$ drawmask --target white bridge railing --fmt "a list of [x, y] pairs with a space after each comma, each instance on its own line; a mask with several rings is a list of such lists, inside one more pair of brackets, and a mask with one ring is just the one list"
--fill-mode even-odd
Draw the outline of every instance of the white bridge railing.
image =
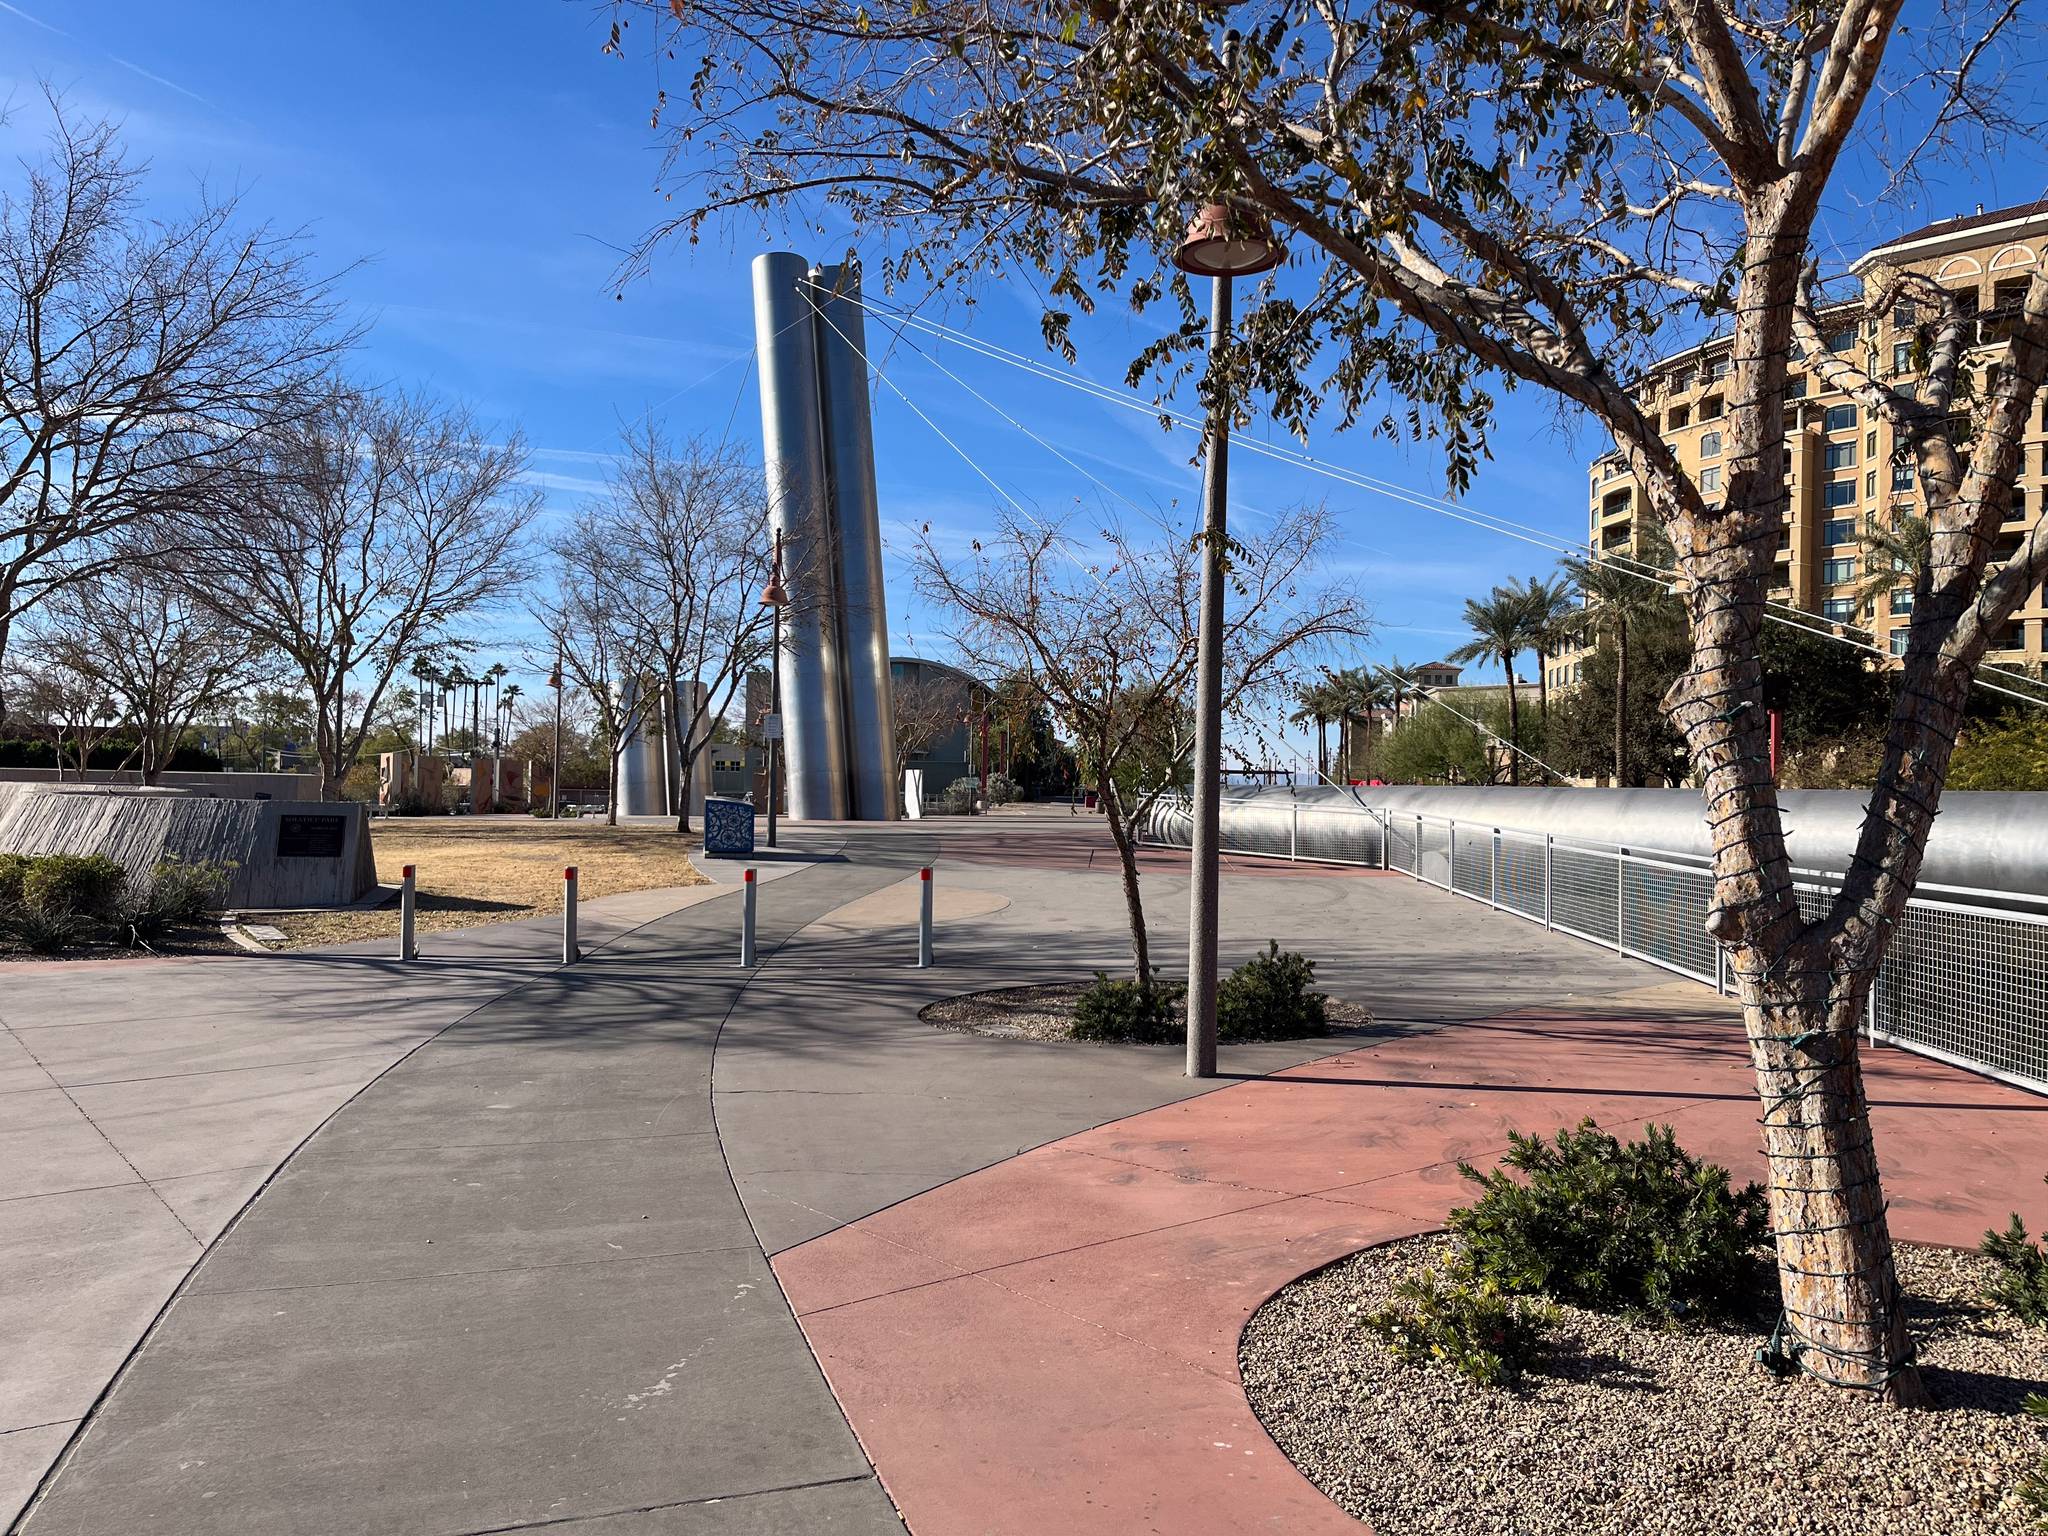
[[[1598, 844], [1402, 810], [1275, 803], [1269, 800], [1223, 805], [1220, 846], [1226, 854], [1357, 865], [1402, 872], [1431, 885], [1699, 981], [1726, 994], [1733, 990], [1724, 952], [1704, 931], [1713, 879], [1700, 858], [1668, 851]], [[2048, 902], [2007, 892], [1935, 887], [1911, 899], [1870, 995], [1868, 1031], [1873, 1041], [1889, 1043], [2041, 1093], [2048, 1093]], [[1146, 840], [1169, 846], [1187, 847], [1191, 825], [1186, 800], [1163, 800], [1154, 808]], [[1810, 917], [1822, 911], [1840, 877], [1824, 871], [1799, 871], [1799, 898]]]

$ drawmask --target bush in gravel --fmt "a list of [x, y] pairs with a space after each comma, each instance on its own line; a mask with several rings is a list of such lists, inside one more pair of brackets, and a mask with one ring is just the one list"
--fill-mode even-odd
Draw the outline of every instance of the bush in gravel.
[[86, 918], [113, 918], [126, 874], [121, 864], [103, 855], [49, 855], [32, 857], [23, 875], [21, 894], [22, 906], [43, 914], [70, 913]]
[[147, 889], [123, 903], [119, 919], [129, 941], [146, 944], [179, 927], [203, 921], [219, 911], [228, 887], [229, 866], [215, 862], [189, 862], [173, 858], [156, 865]]
[[2021, 1216], [2015, 1212], [2005, 1233], [1987, 1230], [1980, 1251], [1998, 1266], [1998, 1272], [1986, 1291], [1986, 1299], [2033, 1326], [2048, 1326], [2048, 1258], [2041, 1246], [2029, 1239]]
[[1182, 1010], [1183, 988], [1154, 981], [1143, 984], [1131, 979], [1112, 978], [1098, 971], [1095, 980], [1076, 998], [1070, 1035], [1072, 1039], [1098, 1042], [1171, 1043], [1183, 1038], [1185, 1028]]
[[1220, 982], [1217, 995], [1218, 1035], [1221, 1040], [1289, 1040], [1328, 1033], [1327, 995], [1314, 989], [1314, 962], [1297, 953], [1280, 951], [1276, 940], [1269, 940], [1269, 950], [1236, 968]]
[[[2035, 1467], [2024, 1476], [2018, 1486], [2018, 1492], [2022, 1502], [2035, 1514], [2035, 1525], [2048, 1530], [2048, 1454], [2044, 1454]], [[2023, 1401], [2024, 1412], [2042, 1422], [2044, 1428], [2048, 1428], [2048, 1396], [2029, 1392]]]
[[1464, 1163], [1459, 1171], [1484, 1190], [1473, 1206], [1452, 1211], [1449, 1224], [1462, 1240], [1462, 1260], [1475, 1278], [1513, 1292], [1541, 1292], [1599, 1310], [1640, 1312], [1674, 1318], [1699, 1314], [1741, 1316], [1758, 1297], [1765, 1275], [1757, 1254], [1769, 1231], [1764, 1190], [1756, 1183], [1734, 1190], [1727, 1169], [1699, 1161], [1678, 1146], [1671, 1128], [1649, 1125], [1644, 1140], [1622, 1143], [1587, 1119], [1574, 1128], [1560, 1128], [1553, 1142], [1512, 1132], [1503, 1165], [1526, 1176], [1520, 1182], [1499, 1169], [1483, 1175]]
[[1457, 1272], [1431, 1269], [1400, 1283], [1396, 1291], [1397, 1304], [1366, 1315], [1364, 1325], [1385, 1340], [1398, 1358], [1413, 1363], [1443, 1363], [1474, 1382], [1490, 1386], [1514, 1386], [1539, 1356], [1555, 1313], [1546, 1303], [1506, 1293], [1496, 1282]]

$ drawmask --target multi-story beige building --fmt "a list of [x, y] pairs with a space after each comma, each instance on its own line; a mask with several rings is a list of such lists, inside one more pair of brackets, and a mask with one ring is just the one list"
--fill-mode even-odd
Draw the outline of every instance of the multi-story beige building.
[[[1818, 614], [1893, 655], [1903, 651], [1912, 598], [1909, 573], [1886, 594], [1871, 594], [1867, 537], [1920, 507], [1911, 461], [1896, 458], [1892, 429], [1794, 363], [1784, 421], [1788, 458], [1789, 517], [1780, 537], [1770, 599]], [[1924, 272], [1954, 292], [1977, 325], [1974, 367], [1982, 384], [2039, 261], [2048, 258], [2048, 199], [2035, 204], [1944, 220], [1913, 231], [1864, 254], [1849, 269], [1873, 291], [1886, 269]], [[1722, 487], [1723, 397], [1730, 370], [1726, 337], [1665, 357], [1645, 373], [1636, 391], [1710, 504]], [[1928, 306], [1901, 303], [1887, 313], [1857, 318], [1858, 307], [1837, 308], [1826, 343], [1832, 351], [1859, 350], [1862, 361], [1888, 379], [1913, 372], [1916, 328], [1929, 321]], [[1615, 453], [1593, 463], [1590, 487], [1590, 543], [1602, 552], [1637, 551], [1645, 503], [1641, 488]], [[2021, 477], [1992, 559], [2010, 558], [2041, 507], [2048, 476], [2048, 392], [2027, 433]], [[2040, 677], [2048, 650], [2048, 609], [2038, 588], [1995, 644], [1987, 661]], [[1574, 681], [1583, 659], [1561, 658], [1551, 674], [1553, 686]]]

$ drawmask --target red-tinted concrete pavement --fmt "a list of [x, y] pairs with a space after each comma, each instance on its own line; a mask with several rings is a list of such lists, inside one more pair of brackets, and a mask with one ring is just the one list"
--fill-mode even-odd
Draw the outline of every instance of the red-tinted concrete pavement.
[[[1545, 1130], [1588, 1114], [1610, 1128], [1671, 1121], [1688, 1147], [1758, 1177], [1756, 1104], [1738, 1027], [1728, 1009], [1682, 982], [1574, 1016], [1528, 1012], [1358, 1050], [1109, 1124], [964, 1177], [782, 1254], [774, 1267], [849, 1418], [915, 1536], [1282, 1532], [1295, 1536], [1363, 1529], [1298, 1475], [1262, 1431], [1240, 1391], [1235, 1346], [1245, 1319], [1269, 1293], [1297, 1275], [1362, 1246], [1436, 1227], [1463, 1196], [1456, 1160], [1490, 1161], [1510, 1129]], [[1875, 1122], [1898, 1236], [1966, 1245], [2035, 1193], [2048, 1161], [2048, 1102], [1888, 1049], [1870, 1057]]]

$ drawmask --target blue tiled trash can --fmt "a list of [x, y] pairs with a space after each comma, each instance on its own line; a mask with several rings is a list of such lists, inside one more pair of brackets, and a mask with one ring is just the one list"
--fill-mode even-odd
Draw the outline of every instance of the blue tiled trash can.
[[744, 800], [714, 797], [707, 797], [704, 804], [704, 847], [707, 857], [747, 857], [755, 852], [755, 806]]

